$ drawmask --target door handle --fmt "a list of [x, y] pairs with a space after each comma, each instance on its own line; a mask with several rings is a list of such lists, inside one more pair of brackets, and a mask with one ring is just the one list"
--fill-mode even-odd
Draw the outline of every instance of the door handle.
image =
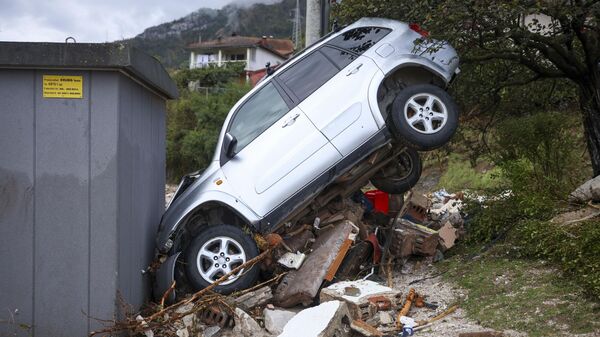
[[296, 113], [296, 114], [288, 119], [282, 126], [282, 128], [284, 128], [291, 125], [295, 123], [296, 119], [301, 115], [298, 113]]
[[362, 63], [358, 65], [353, 69], [348, 72], [346, 76], [349, 76], [355, 74], [359, 71], [363, 64]]

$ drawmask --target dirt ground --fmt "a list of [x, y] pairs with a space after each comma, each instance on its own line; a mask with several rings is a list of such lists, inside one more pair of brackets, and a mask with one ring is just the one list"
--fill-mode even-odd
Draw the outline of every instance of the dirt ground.
[[[438, 309], [434, 310], [426, 308], [412, 308], [410, 313], [412, 318], [416, 320], [424, 320], [435, 316], [443, 312], [452, 306], [458, 303], [468, 295], [466, 291], [455, 286], [443, 280], [439, 272], [434, 265], [421, 260], [413, 260], [406, 263], [402, 270], [396, 270], [393, 280], [393, 287], [404, 292], [413, 287], [417, 293], [425, 296], [426, 302], [438, 305]], [[459, 307], [455, 312], [434, 323], [429, 327], [414, 333], [421, 337], [437, 337], [441, 336], [450, 337], [458, 337], [459, 333], [470, 332], [490, 331], [491, 329], [483, 327], [476, 322], [466, 317], [466, 314], [463, 309]], [[518, 332], [513, 330], [508, 330], [503, 333], [508, 337], [524, 337], [528, 334]]]

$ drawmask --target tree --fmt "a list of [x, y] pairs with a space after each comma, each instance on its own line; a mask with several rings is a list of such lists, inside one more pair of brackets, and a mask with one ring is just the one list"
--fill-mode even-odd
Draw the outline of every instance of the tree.
[[384, 0], [345, 0], [333, 10], [339, 21], [348, 22], [363, 16], [383, 16], [420, 24], [431, 32], [432, 37], [450, 42], [459, 52], [462, 62], [481, 64], [490, 63], [510, 65], [507, 81], [498, 81], [497, 86], [520, 85], [551, 79], [566, 79], [577, 87], [580, 111], [594, 176], [600, 175], [600, 76], [598, 72], [600, 57], [600, 1], [562, 1], [551, 0], [543, 1], [530, 1], [450, 0], [446, 1], [418, 0], [410, 1]]

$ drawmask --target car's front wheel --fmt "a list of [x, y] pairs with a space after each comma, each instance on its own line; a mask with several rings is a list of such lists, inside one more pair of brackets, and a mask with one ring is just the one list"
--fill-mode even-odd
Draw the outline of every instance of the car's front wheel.
[[428, 84], [418, 84], [403, 89], [393, 101], [391, 121], [395, 135], [416, 149], [422, 151], [429, 151], [440, 147], [449, 141], [456, 131], [458, 124], [458, 109], [454, 101], [448, 93], [439, 87]]
[[[223, 224], [209, 226], [202, 230], [192, 241], [186, 250], [186, 274], [191, 284], [196, 290], [203, 289], [234, 269], [258, 255], [258, 248], [253, 239], [240, 228], [236, 226]], [[259, 268], [255, 266], [248, 269], [243, 269], [215, 287], [216, 292], [226, 294], [252, 286], [258, 278]]]
[[408, 148], [407, 150], [398, 155], [399, 156], [373, 175], [370, 180], [373, 185], [378, 189], [391, 194], [402, 194], [408, 191], [415, 186], [421, 176], [422, 166], [418, 152], [414, 149]]

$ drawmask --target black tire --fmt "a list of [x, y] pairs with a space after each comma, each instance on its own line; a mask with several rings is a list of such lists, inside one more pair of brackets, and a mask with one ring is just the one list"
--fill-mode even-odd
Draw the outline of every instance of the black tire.
[[378, 171], [370, 180], [373, 185], [378, 189], [387, 193], [394, 194], [402, 194], [408, 191], [415, 186], [421, 176], [422, 164], [418, 152], [411, 148], [407, 148], [407, 150], [400, 154], [391, 162]]
[[[405, 142], [410, 146], [420, 151], [429, 151], [440, 147], [447, 143], [453, 136], [458, 126], [458, 109], [452, 97], [444, 90], [439, 87], [428, 84], [418, 84], [403, 89], [396, 97], [393, 102], [391, 116], [392, 130], [395, 136]], [[429, 109], [429, 107], [425, 107], [427, 100], [427, 95], [437, 98], [431, 107], [431, 111], [422, 110], [423, 114], [408, 103], [414, 98], [416, 103], [423, 103], [423, 109]], [[434, 112], [445, 112], [445, 123], [441, 122], [442, 119], [434, 116]], [[418, 117], [411, 127], [407, 119], [414, 116]], [[430, 134], [426, 129], [426, 119], [430, 126]]]
[[[239, 261], [234, 262], [229, 260], [225, 261], [225, 256], [220, 256], [220, 248], [215, 245], [219, 245], [219, 238], [226, 238], [231, 239], [225, 246], [230, 256], [241, 255], [237, 252], [240, 247], [245, 255], [245, 262], [259, 255], [259, 252], [256, 244], [253, 239], [240, 228], [232, 225], [223, 224], [208, 226], [196, 235], [186, 250], [185, 255], [186, 258], [185, 269], [187, 277], [191, 285], [196, 291], [204, 288], [213, 283], [203, 277], [200, 268], [205, 269], [205, 275], [207, 275], [207, 270], [211, 270], [213, 266], [213, 262], [222, 263], [230, 270], [244, 263]], [[216, 286], [214, 290], [219, 293], [226, 294], [251, 287], [257, 281], [259, 274], [259, 268], [255, 265], [249, 270], [244, 270], [235, 281], [229, 283]], [[203, 254], [200, 260], [201, 268], [198, 264], [198, 260], [201, 248], [207, 243], [206, 249], [220, 258], [216, 261], [212, 261]], [[218, 267], [219, 271], [211, 280], [214, 281], [224, 274], [223, 268]]]

